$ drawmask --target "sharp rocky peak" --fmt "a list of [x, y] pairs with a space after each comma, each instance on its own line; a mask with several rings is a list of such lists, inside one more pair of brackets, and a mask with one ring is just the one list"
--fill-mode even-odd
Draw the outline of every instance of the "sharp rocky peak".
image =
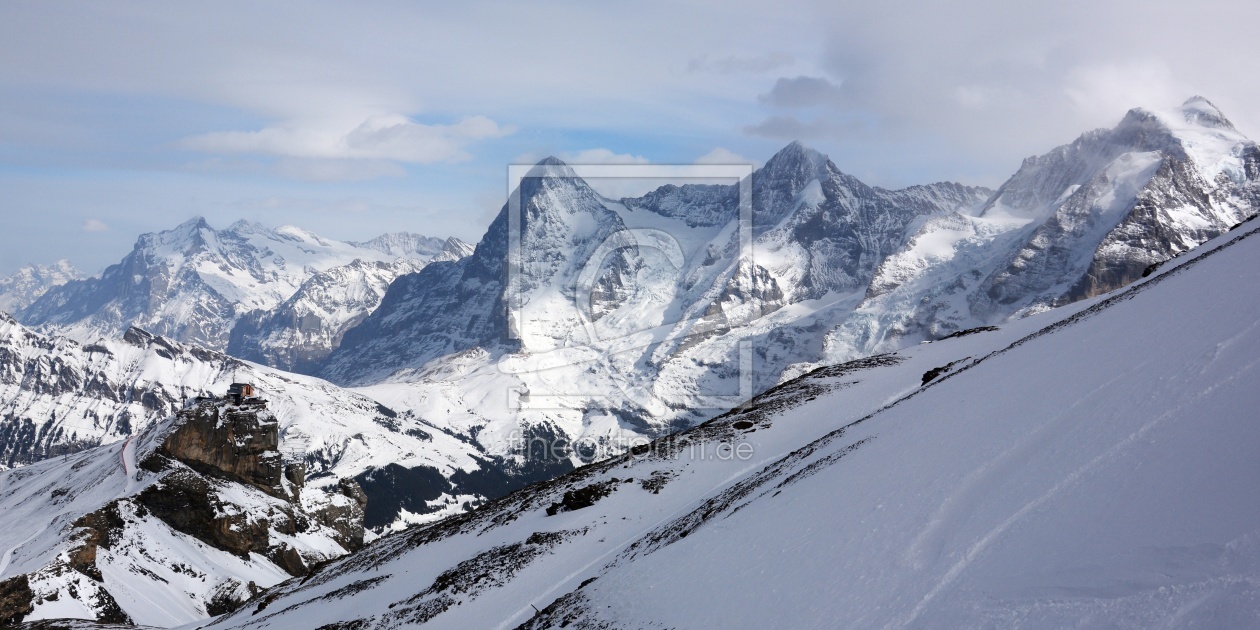
[[807, 147], [799, 141], [793, 141], [783, 148], [767, 161], [762, 171], [771, 177], [793, 173], [800, 173], [815, 176], [820, 176], [829, 161], [826, 156], [811, 148]]
[[208, 224], [204, 217], [197, 216], [171, 229], [157, 232], [144, 233], [137, 240], [135, 249], [140, 250], [162, 248], [171, 248], [187, 251], [195, 251], [205, 246], [206, 242], [205, 233], [218, 233]]
[[549, 156], [539, 161], [531, 168], [526, 177], [535, 178], [547, 177], [548, 178], [576, 178], [577, 176], [574, 170], [566, 163], [560, 159], [554, 156]]

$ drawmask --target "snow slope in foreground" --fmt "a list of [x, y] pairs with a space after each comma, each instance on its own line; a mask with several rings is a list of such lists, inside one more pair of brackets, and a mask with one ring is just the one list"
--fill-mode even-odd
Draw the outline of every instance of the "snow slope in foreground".
[[1251, 222], [1122, 291], [978, 333], [821, 370], [776, 388], [751, 403], [690, 431], [656, 441], [649, 451], [606, 461], [511, 495], [473, 512], [389, 536], [303, 580], [286, 582], [208, 627], [444, 627], [694, 628], [705, 627], [1253, 627], [1260, 624], [1260, 427], [1256, 411], [1260, 399], [1260, 292], [1253, 272], [1260, 263], [1260, 227]]

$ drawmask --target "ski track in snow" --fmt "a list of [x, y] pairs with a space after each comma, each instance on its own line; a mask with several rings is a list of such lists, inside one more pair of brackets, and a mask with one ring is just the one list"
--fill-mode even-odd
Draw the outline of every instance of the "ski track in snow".
[[[1073, 414], [1074, 410], [1092, 399], [1094, 395], [1107, 392], [1113, 384], [1128, 374], [1122, 373], [1110, 379], [1060, 412], [1058, 416], [1043, 424], [1018, 443], [973, 471], [962, 483], [959, 489], [943, 501], [920, 534], [913, 541], [902, 558], [908, 566], [919, 569], [939, 557], [950, 531], [974, 512], [976, 506], [999, 485], [1003, 482], [1010, 472], [1025, 464], [1029, 456], [1041, 447], [1045, 439], [1053, 435], [1066, 423], [1081, 420]], [[1131, 370], [1141, 370], [1147, 363], [1133, 366]]]
[[6, 551], [2, 558], [0, 558], [0, 576], [4, 576], [3, 575], [10, 563], [13, 555], [15, 551], [33, 540], [41, 534], [47, 529], [48, 524], [45, 524], [32, 534], [21, 542]]
[[[920, 601], [903, 621], [884, 624], [886, 628], [910, 626], [942, 592], [956, 581], [971, 564], [978, 557], [1007, 531], [1026, 516], [1084, 480], [1087, 476], [1126, 448], [1142, 439], [1165, 423], [1168, 418], [1174, 417], [1191, 403], [1196, 402], [1216, 389], [1215, 387], [1201, 392], [1191, 400], [1166, 412], [1119, 441], [1084, 465], [1069, 474], [1040, 496], [1026, 504], [975, 542]], [[1255, 361], [1216, 387], [1235, 381], [1251, 372], [1260, 361]]]

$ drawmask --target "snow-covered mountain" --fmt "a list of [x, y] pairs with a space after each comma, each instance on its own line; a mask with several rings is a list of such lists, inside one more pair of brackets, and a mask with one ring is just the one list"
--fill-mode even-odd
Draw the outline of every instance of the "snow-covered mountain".
[[[223, 230], [216, 230], [199, 217], [168, 231], [142, 235], [131, 252], [121, 262], [106, 269], [100, 277], [72, 281], [51, 290], [15, 315], [23, 323], [90, 343], [102, 338], [116, 338], [133, 326], [214, 350], [227, 349], [235, 323], [247, 314], [270, 311], [293, 297], [312, 276], [354, 263], [393, 263], [403, 258], [422, 263], [437, 255], [447, 259], [452, 245], [443, 240], [406, 233], [388, 234], [364, 243], [346, 243], [326, 239], [291, 225], [273, 229], [242, 220]], [[416, 265], [384, 265], [373, 273], [334, 272], [321, 280], [325, 286], [334, 279], [368, 284], [339, 286], [333, 293], [361, 296], [354, 304], [358, 311], [344, 312], [351, 304], [345, 301], [327, 305], [324, 314], [336, 316], [320, 325], [324, 337], [338, 337], [340, 329], [376, 306], [370, 298], [389, 272], [409, 273]], [[283, 331], [278, 323], [268, 332], [287, 342], [286, 334], [299, 334], [298, 330]], [[283, 349], [260, 348], [260, 357], [283, 356]], [[296, 329], [302, 323], [279, 313], [277, 322], [286, 321]], [[310, 313], [298, 313], [299, 320]]]
[[[511, 205], [505, 206], [470, 257], [450, 264], [433, 264], [392, 284], [377, 311], [347, 333], [318, 374], [335, 382], [360, 386], [386, 403], [442, 419], [452, 431], [475, 435], [479, 445], [498, 456], [517, 457], [533, 436], [552, 436], [587, 459], [618, 452], [630, 441], [691, 426], [776, 383], [787, 364], [818, 357], [826, 327], [822, 324], [836, 304], [852, 306], [864, 288], [880, 259], [900, 247], [907, 226], [918, 217], [980, 206], [992, 191], [947, 183], [892, 191], [869, 187], [841, 172], [822, 155], [793, 142], [752, 177], [755, 244], [751, 260], [739, 248], [738, 184], [667, 186], [639, 199], [605, 199], [559, 160], [544, 160], [519, 188], [521, 260], [519, 295], [508, 282], [503, 261], [508, 260]], [[760, 344], [757, 368], [740, 373], [739, 341], [771, 337], [777, 345]]]
[[825, 368], [786, 382], [722, 417], [455, 517], [387, 536], [301, 580], [283, 583], [205, 628], [431, 628], [864, 627], [1253, 627], [1260, 619], [1260, 477], [1257, 373], [1260, 350], [1260, 294], [1252, 272], [1260, 263], [1260, 227], [1254, 221], [1160, 268], [1127, 288], [989, 328]]
[[[1204, 99], [1194, 98], [1171, 112], [1130, 111], [1115, 129], [1088, 132], [1073, 143], [1027, 161], [997, 192], [944, 183], [892, 191], [867, 186], [798, 142], [784, 148], [751, 176], [751, 246], [740, 248], [738, 185], [668, 185], [637, 199], [605, 199], [559, 160], [545, 160], [526, 178], [469, 258], [449, 265], [433, 265], [393, 283], [376, 311], [348, 332], [317, 373], [334, 382], [360, 386], [388, 404], [437, 418], [452, 432], [475, 435], [479, 446], [501, 457], [523, 457], [521, 447], [535, 435], [554, 436], [582, 462], [619, 452], [632, 442], [695, 425], [778, 383], [810, 370], [1060, 306], [1128, 284], [1152, 267], [1222, 233], [1260, 209], [1260, 151]], [[519, 208], [519, 261], [509, 261], [513, 208]], [[510, 284], [505, 260], [519, 266], [518, 285]]]
[[392, 262], [359, 260], [313, 274], [290, 298], [270, 309], [253, 311], [240, 318], [232, 328], [226, 351], [234, 356], [294, 372], [309, 373], [339, 344], [345, 331], [362, 321], [379, 303], [390, 283], [401, 275], [415, 272], [424, 267], [425, 261], [414, 259], [400, 259]]
[[1000, 322], [1011, 316], [1045, 310], [1123, 286], [1143, 276], [1148, 268], [1185, 252], [1260, 211], [1260, 147], [1245, 137], [1208, 101], [1197, 96], [1169, 113], [1132, 109], [1114, 129], [1093, 131], [1044, 155], [1027, 159], [1018, 171], [977, 213], [949, 213], [918, 224], [903, 248], [882, 262], [861, 305], [828, 338], [828, 360], [834, 361], [892, 349], [917, 340], [938, 338], [957, 330]]
[[50, 289], [81, 278], [81, 274], [68, 260], [62, 259], [51, 265], [30, 265], [23, 267], [8, 277], [0, 280], [0, 312], [15, 313], [28, 306]]
[[356, 242], [352, 241], [347, 244], [357, 247], [376, 250], [391, 256], [399, 258], [417, 258], [428, 259], [442, 252], [449, 243], [440, 238], [405, 232], [397, 232], [384, 234], [368, 241]]
[[473, 247], [453, 237], [440, 242], [438, 249], [421, 249], [414, 243], [412, 249], [401, 248], [398, 240], [417, 239], [420, 245], [432, 245], [432, 239], [404, 233], [386, 235], [366, 244], [383, 249], [392, 255], [398, 251], [423, 258], [400, 258], [391, 262], [356, 260], [348, 264], [315, 273], [288, 299], [271, 309], [253, 311], [240, 318], [232, 329], [226, 351], [234, 356], [293, 372], [308, 374], [318, 369], [323, 359], [340, 344], [345, 332], [362, 321], [378, 306], [390, 284], [400, 276], [417, 272], [429, 263], [458, 260], [470, 254]]
[[[132, 328], [122, 338], [82, 344], [0, 319], [0, 446], [9, 466], [54, 457], [158, 427], [193, 395], [221, 392], [233, 380], [253, 381], [271, 401], [284, 461], [306, 465], [306, 488], [336, 498], [352, 478], [367, 496], [363, 523], [376, 532], [455, 514], [442, 523], [413, 529], [265, 595], [220, 622], [225, 627], [394, 627], [423, 622], [458, 627], [536, 627], [693, 627], [688, 587], [710, 608], [734, 596], [727, 623], [801, 626], [839, 618], [843, 625], [1004, 625], [1013, 618], [1051, 626], [1145, 614], [1172, 600], [1194, 619], [1254, 613], [1256, 573], [1254, 504], [1234, 490], [1206, 492], [1212, 480], [1253, 480], [1256, 434], [1248, 424], [1256, 297], [1245, 271], [1259, 259], [1252, 218], [1260, 204], [1260, 151], [1205, 100], [1195, 98], [1172, 112], [1131, 111], [1115, 129], [1095, 131], [1025, 164], [997, 192], [945, 183], [893, 191], [867, 186], [797, 142], [781, 150], [746, 182], [753, 208], [750, 243], [742, 242], [738, 184], [666, 186], [639, 198], [607, 199], [556, 159], [540, 162], [476, 247], [397, 234], [360, 244], [334, 243], [297, 231], [239, 224], [222, 233], [197, 224], [140, 239], [143, 246], [101, 278], [55, 288], [22, 314], [52, 304], [78, 335], [127, 308], [145, 305], [177, 335], [229, 329], [228, 349], [260, 361], [318, 373], [341, 385], [266, 368]], [[87, 617], [112, 610], [62, 553], [76, 530], [64, 527], [38, 550], [18, 537], [7, 543], [45, 595], [68, 588], [39, 614], [56, 614], [58, 601], [84, 603]], [[1165, 528], [1122, 518], [1093, 546], [1063, 536], [1094, 525], [1081, 519], [1117, 502]], [[7, 473], [98, 485], [53, 460]], [[98, 480], [128, 451], [119, 445], [99, 447], [83, 469]], [[462, 516], [477, 503], [587, 462], [597, 463]], [[233, 291], [260, 305], [214, 319], [215, 297]], [[156, 516], [136, 513], [136, 549], [150, 545]], [[0, 597], [37, 591], [0, 569]], [[734, 559], [747, 549], [763, 566], [763, 575]], [[396, 253], [419, 251], [432, 258], [409, 267]], [[209, 590], [181, 591], [204, 610]], [[1062, 559], [1028, 554], [1067, 545]], [[1156, 470], [1150, 479], [1130, 473], [1138, 465]], [[285, 506], [251, 502], [261, 514]], [[1209, 440], [1190, 428], [1209, 422]]]

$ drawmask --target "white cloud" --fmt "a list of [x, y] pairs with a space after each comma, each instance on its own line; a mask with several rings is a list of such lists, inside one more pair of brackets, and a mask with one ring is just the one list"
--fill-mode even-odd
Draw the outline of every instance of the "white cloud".
[[560, 156], [562, 160], [576, 164], [647, 164], [651, 162], [645, 157], [628, 153], [620, 154], [605, 148], [592, 148], [573, 153], [565, 153]]
[[755, 161], [722, 147], [718, 147], [694, 160], [694, 164], [751, 164], [755, 166], [759, 165], [759, 162]]
[[1070, 103], [1083, 115], [1092, 117], [1100, 114], [1104, 115], [1140, 106], [1155, 109], [1163, 109], [1178, 104], [1194, 94], [1194, 87], [1177, 80], [1165, 63], [1151, 60], [1118, 64], [1114, 63], [1076, 66], [1068, 72], [1064, 82], [1064, 91]]
[[385, 177], [406, 177], [407, 169], [396, 161], [380, 159], [322, 158], [280, 157], [276, 159], [261, 159], [252, 156], [226, 157], [216, 156], [184, 164], [182, 169], [193, 172], [227, 175], [268, 175], [296, 181], [321, 183], [365, 181]]
[[349, 130], [318, 123], [291, 123], [249, 132], [234, 131], [209, 133], [185, 139], [181, 144], [184, 148], [209, 153], [259, 154], [297, 158], [392, 160], [411, 163], [458, 162], [472, 157], [465, 149], [470, 142], [509, 135], [516, 130], [509, 126], [502, 126], [483, 116], [470, 116], [448, 125], [418, 123], [400, 114], [370, 116]]
[[84, 221], [81, 227], [83, 231], [94, 232], [104, 232], [110, 229], [108, 225], [98, 219], [91, 218]]

